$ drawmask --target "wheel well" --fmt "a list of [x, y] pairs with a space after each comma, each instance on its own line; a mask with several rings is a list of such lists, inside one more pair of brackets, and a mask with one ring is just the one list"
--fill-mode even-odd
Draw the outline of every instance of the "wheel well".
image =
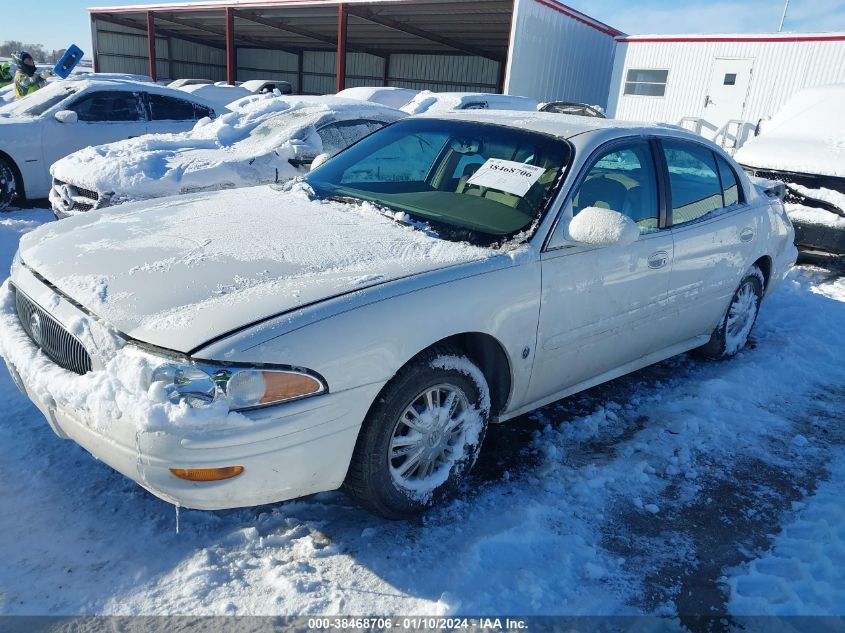
[[486, 379], [490, 390], [491, 402], [491, 416], [496, 416], [504, 410], [508, 402], [512, 384], [512, 377], [510, 361], [501, 343], [493, 337], [487, 334], [476, 332], [469, 332], [451, 336], [439, 341], [425, 350], [420, 351], [420, 355], [433, 347], [450, 346], [461, 350], [479, 367]]
[[2, 151], [0, 151], [0, 160], [2, 160], [8, 164], [12, 170], [15, 178], [16, 192], [17, 197], [25, 199], [25, 187], [22, 175], [16, 163], [9, 155]]
[[772, 262], [771, 258], [767, 256], [763, 256], [756, 261], [754, 265], [758, 267], [763, 274], [764, 280], [764, 291], [768, 287], [771, 274], [772, 266]]

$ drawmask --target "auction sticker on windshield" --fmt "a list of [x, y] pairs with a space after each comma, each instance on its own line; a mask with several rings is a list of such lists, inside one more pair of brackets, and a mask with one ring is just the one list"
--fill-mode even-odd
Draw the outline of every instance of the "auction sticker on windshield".
[[492, 158], [487, 160], [467, 182], [467, 184], [494, 189], [523, 197], [545, 172], [544, 168], [506, 160]]

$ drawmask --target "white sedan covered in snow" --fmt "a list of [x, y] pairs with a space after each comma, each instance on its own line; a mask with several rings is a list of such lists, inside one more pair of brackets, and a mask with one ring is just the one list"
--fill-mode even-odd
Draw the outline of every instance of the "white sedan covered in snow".
[[539, 105], [537, 101], [526, 97], [486, 93], [441, 92], [421, 91], [400, 108], [409, 114], [415, 115], [424, 113], [433, 114], [443, 114], [448, 112], [478, 109], [504, 110], [533, 112], [537, 110]]
[[150, 83], [121, 79], [90, 78], [87, 74], [78, 78], [52, 82], [37, 92], [0, 108], [0, 210], [5, 209], [15, 197], [34, 199], [47, 197], [51, 185], [49, 167], [57, 160], [84, 147], [140, 136], [150, 133], [179, 132], [191, 129], [199, 119], [216, 116], [215, 107], [205, 100], [180, 91]]
[[129, 201], [195, 192], [283, 182], [307, 172], [312, 161], [320, 154], [333, 155], [372, 132], [407, 115], [401, 111], [375, 104], [327, 97], [282, 99], [271, 95], [251, 96], [230, 105], [235, 111], [212, 121], [201, 121], [193, 131], [172, 135], [151, 135], [101, 146], [85, 148], [55, 163], [51, 169], [53, 184], [49, 198], [54, 212], [58, 218]]
[[452, 491], [475, 463], [489, 420], [505, 421], [544, 404], [693, 348], [720, 359], [744, 348], [764, 298], [776, 288], [796, 259], [792, 229], [780, 200], [756, 188], [722, 149], [684, 130], [557, 115], [474, 111], [437, 117], [408, 117], [371, 135], [310, 173], [302, 182], [183, 196], [77, 216], [25, 234], [9, 280], [0, 291], [0, 350], [15, 380], [45, 415], [53, 429], [165, 500], [188, 507], [214, 509], [266, 503], [343, 487], [366, 507], [389, 518], [422, 511]]

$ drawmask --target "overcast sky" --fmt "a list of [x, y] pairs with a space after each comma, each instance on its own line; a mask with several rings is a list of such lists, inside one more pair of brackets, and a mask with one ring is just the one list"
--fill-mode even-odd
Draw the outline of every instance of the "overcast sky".
[[[770, 32], [777, 29], [784, 4], [784, 0], [672, 0], [569, 0], [569, 5], [629, 34], [682, 33]], [[49, 48], [63, 48], [72, 43], [77, 44], [91, 56], [90, 25], [86, 9], [90, 6], [120, 4], [119, 0], [40, 0], [25, 6], [36, 9], [35, 14], [2, 21], [0, 28], [0, 41], [13, 39], [42, 44]], [[845, 31], [845, 0], [791, 0], [785, 30], [805, 32], [820, 31]], [[5, 17], [14, 16], [15, 8], [9, 7]]]

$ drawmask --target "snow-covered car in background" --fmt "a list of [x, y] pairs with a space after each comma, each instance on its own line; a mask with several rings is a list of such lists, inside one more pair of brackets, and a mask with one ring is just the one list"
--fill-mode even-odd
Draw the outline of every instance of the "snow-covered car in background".
[[[262, 504], [343, 487], [366, 507], [389, 518], [420, 512], [453, 491], [475, 462], [489, 420], [505, 421], [552, 401], [693, 348], [720, 359], [740, 352], [749, 338], [762, 300], [776, 288], [796, 259], [792, 229], [780, 200], [759, 190], [721, 148], [684, 130], [541, 113], [475, 111], [404, 119], [363, 139], [309, 174], [302, 182], [176, 197], [75, 217], [41, 227], [23, 236], [10, 279], [0, 290], [0, 350], [14, 378], [61, 437], [69, 438], [171, 504], [208, 509]], [[408, 156], [401, 174], [393, 165]]]
[[425, 113], [434, 114], [465, 110], [480, 109], [526, 111], [532, 112], [537, 110], [539, 104], [535, 100], [525, 97], [498, 94], [476, 93], [442, 92], [438, 93], [427, 91], [422, 91], [400, 109], [412, 115]]
[[787, 209], [796, 231], [796, 242], [801, 250], [845, 255], [845, 116], [845, 83], [806, 89], [795, 94], [772, 118], [761, 122], [758, 135], [743, 145], [735, 155], [736, 160], [753, 176], [785, 182], [787, 189]]
[[283, 95], [290, 95], [294, 92], [292, 86], [289, 82], [280, 80], [269, 80], [255, 79], [242, 82], [239, 87], [243, 88], [255, 94], [271, 93], [277, 91]]
[[221, 85], [215, 84], [190, 84], [176, 89], [202, 99], [212, 104], [219, 109], [225, 108], [230, 103], [252, 94], [252, 92], [242, 87], [222, 83]]
[[606, 118], [606, 116], [600, 107], [577, 102], [556, 101], [538, 105], [538, 111], [589, 117], [598, 118]]
[[110, 79], [95, 79], [85, 78], [52, 82], [37, 92], [0, 108], [0, 208], [5, 210], [15, 197], [34, 199], [47, 197], [51, 187], [49, 168], [55, 161], [84, 147], [140, 136], [150, 133], [178, 132], [191, 129], [199, 119], [216, 116], [217, 111], [214, 106], [203, 99], [176, 90], [150, 83]]
[[336, 97], [346, 98], [377, 103], [391, 107], [397, 108], [401, 108], [407, 104], [418, 95], [421, 91], [411, 89], [395, 87], [356, 87], [352, 88], [348, 88], [337, 93]]
[[177, 79], [169, 82], [167, 85], [172, 88], [182, 88], [186, 86], [195, 85], [210, 85], [214, 84], [214, 81], [209, 79], [184, 78], [180, 79]]
[[283, 182], [308, 171], [313, 160], [321, 154], [332, 156], [374, 131], [408, 115], [398, 110], [375, 104], [328, 98], [300, 101], [286, 101], [272, 95], [262, 95], [233, 104], [234, 112], [225, 114], [212, 122], [202, 122], [192, 131], [174, 135], [150, 135], [107, 145], [85, 148], [55, 163], [51, 169], [53, 184], [49, 197], [53, 211], [59, 218], [128, 201], [188, 193]]

